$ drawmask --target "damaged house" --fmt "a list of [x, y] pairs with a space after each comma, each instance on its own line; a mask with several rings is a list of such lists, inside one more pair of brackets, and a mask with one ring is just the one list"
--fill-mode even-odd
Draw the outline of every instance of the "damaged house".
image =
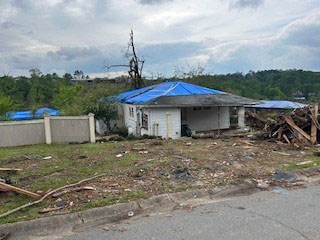
[[238, 124], [240, 128], [244, 128], [245, 114], [244, 105], [257, 103], [252, 100], [230, 94], [220, 91], [199, 86], [183, 82], [165, 82], [160, 84], [147, 87], [123, 93], [117, 96], [116, 100], [119, 102], [119, 112], [121, 125], [127, 127], [129, 134], [133, 134], [138, 136], [145, 135], [160, 136], [164, 138], [178, 139], [182, 136], [186, 135], [186, 129], [193, 131], [205, 131], [225, 129], [230, 128], [230, 107], [237, 107], [238, 111]]

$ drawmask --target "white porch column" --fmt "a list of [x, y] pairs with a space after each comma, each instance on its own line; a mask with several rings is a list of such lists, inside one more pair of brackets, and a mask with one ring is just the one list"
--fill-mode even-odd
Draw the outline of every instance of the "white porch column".
[[90, 141], [91, 143], [95, 143], [96, 142], [95, 135], [95, 127], [94, 114], [90, 113], [88, 114], [89, 122], [89, 127], [90, 137]]
[[51, 130], [50, 120], [50, 116], [47, 112], [44, 116], [44, 122], [45, 132], [46, 144], [50, 144], [52, 143]]
[[244, 106], [242, 106], [238, 108], [238, 126], [240, 129], [244, 129], [245, 127], [245, 110]]

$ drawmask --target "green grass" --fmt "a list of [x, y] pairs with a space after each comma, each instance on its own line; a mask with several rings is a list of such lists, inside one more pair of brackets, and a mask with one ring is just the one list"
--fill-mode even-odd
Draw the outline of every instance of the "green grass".
[[288, 172], [300, 169], [303, 169], [315, 167], [320, 165], [320, 158], [318, 157], [314, 157], [307, 160], [309, 161], [313, 161], [310, 163], [305, 164], [301, 165], [297, 165], [296, 163], [287, 164], [289, 165], [283, 167], [284, 172], [285, 171], [289, 171]]
[[[281, 156], [277, 154], [272, 154], [272, 150], [264, 148], [243, 149], [240, 141], [236, 146], [230, 147], [236, 140], [229, 139], [225, 140], [203, 140], [183, 139], [179, 141], [170, 141], [162, 140], [160, 144], [154, 144], [154, 140], [144, 140], [100, 143], [94, 144], [63, 144], [39, 145], [9, 148], [0, 148], [0, 167], [7, 167], [19, 168], [24, 169], [14, 174], [0, 177], [5, 178], [15, 186], [35, 192], [40, 191], [44, 193], [50, 190], [88, 178], [103, 173], [108, 177], [87, 183], [101, 190], [92, 192], [88, 191], [63, 195], [62, 199], [67, 203], [74, 202], [70, 212], [147, 198], [153, 195], [168, 192], [177, 192], [200, 187], [191, 182], [176, 181], [170, 174], [174, 169], [187, 167], [195, 173], [193, 177], [197, 180], [197, 173], [205, 174], [206, 187], [211, 186], [223, 186], [233, 183], [240, 183], [246, 178], [254, 178], [265, 176], [278, 169], [292, 170], [320, 165], [320, 158], [316, 158], [310, 153], [299, 159], [289, 156]], [[22, 211], [5, 218], [0, 219], [0, 224], [33, 219], [45, 216], [38, 213], [39, 209], [54, 205], [54, 200], [45, 201], [40, 205]], [[0, 194], [0, 214], [31, 201], [31, 199], [21, 195], [7, 194]], [[231, 159], [236, 160], [244, 166], [239, 170], [232, 169], [233, 163], [226, 164]], [[302, 161], [313, 160], [312, 164], [297, 166], [297, 160]], [[223, 171], [228, 177], [212, 177], [216, 171]], [[249, 160], [245, 159], [250, 150], [254, 152], [255, 160]], [[143, 154], [134, 148], [146, 148], [149, 153]], [[176, 157], [178, 154], [191, 160], [185, 161]], [[170, 175], [162, 175], [159, 171], [164, 171]], [[120, 153], [124, 155], [121, 157], [115, 157]], [[52, 155], [51, 159], [42, 159]], [[133, 191], [124, 190], [128, 188]]]

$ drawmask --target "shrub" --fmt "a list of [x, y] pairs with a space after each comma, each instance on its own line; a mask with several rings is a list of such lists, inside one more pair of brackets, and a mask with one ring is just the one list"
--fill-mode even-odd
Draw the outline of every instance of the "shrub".
[[126, 127], [120, 127], [118, 130], [119, 137], [120, 136], [124, 138], [128, 137], [128, 128]]

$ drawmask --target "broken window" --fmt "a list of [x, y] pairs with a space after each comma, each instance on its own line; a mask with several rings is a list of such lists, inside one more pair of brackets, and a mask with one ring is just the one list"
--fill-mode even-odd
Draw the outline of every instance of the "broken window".
[[147, 131], [148, 129], [148, 115], [143, 113], [142, 116], [142, 128], [146, 129]]
[[133, 107], [129, 107], [129, 115], [132, 119], [134, 116], [134, 111]]

